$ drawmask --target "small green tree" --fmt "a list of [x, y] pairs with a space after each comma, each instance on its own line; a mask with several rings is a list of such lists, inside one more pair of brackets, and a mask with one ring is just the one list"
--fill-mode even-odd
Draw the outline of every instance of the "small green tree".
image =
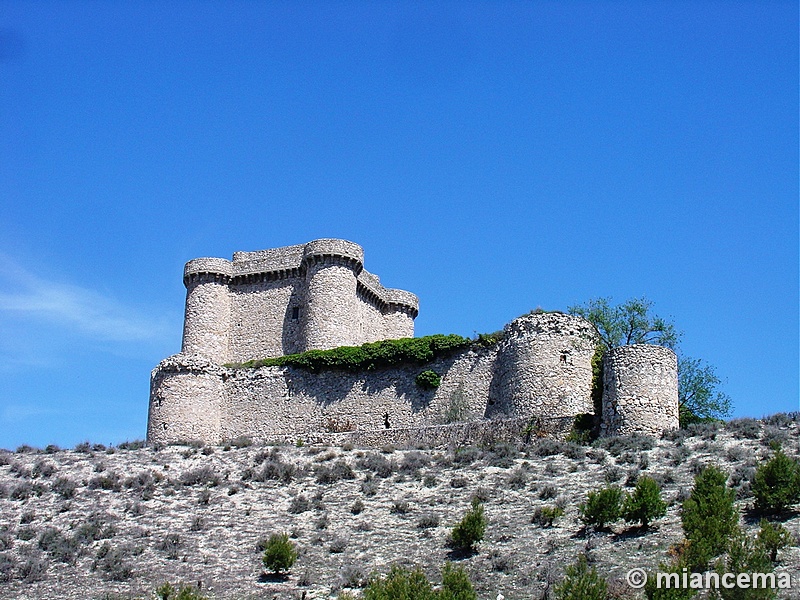
[[298, 555], [295, 545], [289, 539], [288, 534], [285, 533], [281, 534], [272, 534], [266, 544], [262, 560], [265, 567], [277, 574], [283, 571], [288, 571], [293, 566], [297, 559]]
[[587, 497], [587, 501], [579, 506], [582, 521], [588, 526], [595, 526], [601, 530], [619, 519], [621, 515], [622, 492], [620, 488], [615, 486], [605, 488], [590, 492]]
[[[687, 564], [681, 559], [679, 559], [670, 564], [660, 564], [657, 572], [650, 573], [644, 586], [644, 590], [647, 600], [688, 600], [696, 596], [698, 590], [678, 585], [673, 585], [674, 581], [674, 576], [682, 577]], [[659, 572], [662, 578], [659, 586]]]
[[467, 573], [462, 566], [455, 567], [449, 562], [444, 565], [442, 572], [442, 588], [439, 592], [437, 600], [477, 600], [477, 595]]
[[763, 518], [760, 523], [760, 530], [758, 534], [758, 541], [768, 553], [773, 563], [777, 561], [777, 552], [792, 543], [792, 537], [790, 532], [780, 524], [774, 524]]
[[684, 534], [689, 543], [686, 557], [689, 569], [703, 569], [711, 559], [726, 551], [730, 540], [738, 528], [738, 513], [734, 505], [735, 492], [726, 487], [727, 475], [717, 467], [712, 465], [706, 467], [695, 477], [694, 486], [689, 497], [682, 504], [682, 523]]
[[173, 586], [168, 582], [166, 582], [155, 590], [155, 594], [159, 600], [208, 600], [208, 597], [202, 595], [198, 589], [191, 585], [183, 586], [179, 590]]
[[784, 454], [781, 450], [777, 450], [772, 458], [765, 464], [760, 465], [755, 473], [752, 489], [756, 500], [755, 504], [757, 509], [764, 511], [772, 511], [779, 512], [794, 504], [800, 502], [800, 464]]
[[730, 397], [717, 389], [722, 382], [716, 374], [715, 369], [700, 359], [694, 359], [687, 357], [680, 357], [678, 363], [678, 380], [679, 412], [680, 426], [685, 427], [690, 424], [730, 416], [732, 406]]
[[662, 500], [660, 487], [652, 477], [643, 476], [638, 479], [634, 492], [627, 496], [623, 502], [622, 513], [623, 518], [629, 522], [639, 522], [643, 528], [647, 529], [652, 520], [662, 517], [666, 514], [666, 503]]
[[[477, 596], [467, 574], [462, 567], [455, 567], [449, 563], [445, 563], [442, 572], [443, 581], [440, 590], [435, 590], [421, 569], [417, 568], [410, 570], [394, 564], [387, 575], [383, 577], [373, 576], [364, 591], [363, 600], [477, 600]], [[353, 596], [344, 596], [348, 598]]]
[[[773, 566], [766, 549], [754, 539], [748, 536], [737, 527], [735, 532], [730, 541], [726, 558], [717, 562], [716, 569], [721, 578], [724, 573], [730, 573], [737, 575], [741, 573], [751, 574], [769, 574], [773, 572]], [[720, 587], [719, 592], [723, 600], [771, 600], [777, 596], [776, 590], [769, 586], [764, 587], [753, 585], [749, 587], [732, 586], [732, 588]]]
[[597, 572], [594, 567], [589, 568], [586, 556], [581, 554], [576, 563], [566, 567], [564, 579], [555, 587], [555, 600], [607, 600], [608, 596], [607, 583]]
[[421, 569], [408, 570], [398, 565], [393, 565], [388, 574], [384, 577], [377, 576], [372, 578], [364, 591], [363, 600], [436, 600], [436, 594], [427, 578]]
[[474, 545], [483, 539], [486, 527], [486, 521], [483, 504], [477, 498], [473, 498], [471, 507], [464, 516], [460, 522], [456, 524], [452, 531], [451, 538], [452, 544], [455, 549], [466, 552], [474, 550]]
[[582, 317], [594, 325], [602, 345], [607, 349], [633, 344], [656, 344], [674, 348], [680, 336], [672, 323], [650, 313], [653, 303], [644, 297], [629, 300], [621, 305], [613, 306], [609, 298], [599, 298], [582, 305], [568, 307], [568, 312]]

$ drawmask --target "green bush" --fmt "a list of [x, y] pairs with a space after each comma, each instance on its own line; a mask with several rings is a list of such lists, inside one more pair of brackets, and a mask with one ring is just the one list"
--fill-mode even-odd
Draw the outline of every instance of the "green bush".
[[650, 573], [644, 588], [645, 595], [648, 600], [688, 600], [696, 596], [697, 590], [690, 587], [683, 587], [679, 586], [675, 587], [670, 583], [669, 587], [662, 581], [661, 587], [658, 587], [658, 573], [665, 575], [677, 575], [680, 579], [688, 570], [684, 561], [679, 560], [671, 564], [661, 564], [656, 572]]
[[435, 389], [441, 384], [441, 376], [432, 370], [425, 370], [418, 374], [415, 381], [418, 386], [424, 389]]
[[[752, 573], [769, 574], [773, 572], [773, 565], [769, 558], [767, 550], [755, 539], [749, 537], [737, 528], [729, 543], [727, 555], [724, 561], [719, 560], [715, 568], [719, 574], [730, 573], [737, 575], [741, 573], [754, 574]], [[776, 590], [769, 587], [762, 587], [740, 588], [736, 586], [730, 589], [723, 586], [718, 591], [723, 600], [770, 600], [776, 598]]]
[[202, 595], [196, 587], [192, 586], [183, 586], [178, 590], [168, 582], [166, 582], [155, 590], [156, 597], [160, 600], [208, 600], [208, 597]]
[[695, 478], [694, 486], [689, 497], [684, 502], [682, 508], [682, 523], [684, 534], [688, 542], [687, 561], [690, 569], [703, 569], [711, 559], [725, 552], [732, 537], [738, 528], [738, 513], [734, 505], [735, 490], [730, 490], [726, 487], [727, 475], [714, 465], [705, 467]]
[[756, 499], [756, 508], [760, 510], [779, 512], [794, 504], [800, 502], [800, 464], [786, 455], [779, 449], [768, 462], [759, 466], [755, 473], [752, 489]]
[[662, 500], [660, 488], [654, 479], [647, 476], [643, 476], [638, 479], [634, 492], [625, 497], [622, 508], [622, 517], [629, 522], [639, 522], [643, 528], [647, 528], [652, 520], [662, 517], [666, 514], [666, 503]]
[[226, 365], [235, 368], [256, 368], [264, 366], [290, 366], [305, 369], [314, 373], [326, 370], [346, 370], [355, 372], [405, 364], [425, 364], [437, 358], [448, 356], [454, 352], [472, 345], [472, 340], [454, 334], [446, 335], [437, 334], [432, 336], [386, 340], [364, 344], [356, 347], [346, 346], [325, 350], [311, 350], [303, 353]]
[[451, 536], [452, 545], [457, 550], [466, 552], [474, 550], [474, 545], [483, 539], [486, 527], [486, 521], [483, 504], [477, 498], [473, 498], [471, 508], [467, 512], [459, 523], [453, 528]]
[[477, 600], [477, 596], [467, 575], [462, 567], [453, 567], [450, 563], [446, 563], [442, 570], [443, 583], [440, 590], [434, 590], [424, 573], [420, 568], [409, 570], [397, 565], [392, 566], [389, 573], [384, 577], [374, 576], [364, 590], [363, 600]]
[[531, 522], [544, 528], [551, 527], [557, 519], [564, 515], [564, 510], [558, 506], [549, 507], [548, 505], [544, 507], [537, 507], [534, 511]]
[[760, 523], [760, 530], [758, 536], [758, 541], [769, 554], [771, 562], [777, 562], [777, 551], [791, 544], [793, 540], [790, 532], [780, 524], [773, 524], [763, 518]]
[[582, 554], [576, 563], [566, 567], [564, 579], [555, 587], [555, 600], [607, 600], [608, 596], [607, 584], [605, 580], [598, 575], [594, 567], [589, 568], [586, 556]]
[[262, 562], [266, 568], [276, 573], [289, 570], [297, 560], [298, 554], [295, 545], [288, 538], [288, 534], [284, 533], [271, 535], [265, 546]]
[[608, 487], [588, 493], [587, 501], [579, 506], [582, 521], [588, 526], [595, 526], [599, 529], [604, 529], [611, 524], [620, 518], [621, 512], [622, 492], [620, 488], [615, 486]]

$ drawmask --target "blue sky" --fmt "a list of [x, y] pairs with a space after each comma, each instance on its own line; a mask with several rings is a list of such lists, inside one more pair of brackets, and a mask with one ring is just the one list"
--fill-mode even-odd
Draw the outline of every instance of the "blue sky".
[[619, 301], [645, 295], [684, 332], [682, 352], [714, 364], [739, 417], [798, 410], [798, 10], [796, 2], [135, 2], [2, 2], [0, 18], [0, 446], [120, 442], [145, 435], [150, 369], [180, 348], [184, 294], [181, 269], [187, 260], [339, 236], [364, 246], [366, 266], [390, 286], [413, 290], [422, 300], [416, 334], [490, 332], [537, 306], [557, 310], [604, 295]]

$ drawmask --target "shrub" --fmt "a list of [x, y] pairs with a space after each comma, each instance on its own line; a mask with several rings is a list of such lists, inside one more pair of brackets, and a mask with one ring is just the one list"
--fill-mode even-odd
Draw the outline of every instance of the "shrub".
[[770, 460], [756, 469], [752, 489], [756, 499], [756, 508], [760, 510], [779, 512], [800, 501], [800, 464], [785, 455], [782, 451], [778, 450]]
[[515, 490], [519, 490], [525, 487], [527, 481], [527, 477], [525, 472], [521, 469], [517, 469], [512, 472], [508, 479], [507, 484], [509, 488]]
[[741, 439], [745, 438], [750, 439], [759, 439], [761, 432], [761, 424], [756, 419], [750, 418], [741, 418], [737, 419], [734, 419], [726, 423], [725, 429], [733, 433], [734, 437]]
[[628, 436], [619, 436], [600, 438], [591, 445], [596, 448], [601, 448], [607, 451], [613, 456], [619, 456], [625, 452], [629, 451], [636, 452], [651, 450], [655, 445], [654, 439], [648, 436], [638, 435], [630, 435]]
[[379, 477], [384, 478], [391, 476], [394, 469], [393, 463], [383, 456], [376, 453], [368, 453], [356, 463], [358, 468], [371, 471]]
[[576, 563], [566, 567], [564, 579], [555, 587], [555, 600], [608, 600], [607, 582], [598, 575], [594, 567], [589, 568], [586, 556], [582, 554]]
[[483, 539], [486, 527], [486, 521], [483, 504], [477, 498], [473, 498], [471, 506], [460, 522], [453, 528], [451, 536], [452, 544], [454, 548], [460, 551], [467, 552], [472, 551], [475, 545]]
[[386, 577], [373, 577], [365, 589], [363, 596], [363, 600], [435, 600], [437, 596], [427, 578], [421, 569], [417, 568], [411, 571], [397, 565], [393, 565]]
[[652, 477], [643, 476], [638, 479], [634, 491], [624, 499], [622, 510], [622, 517], [629, 522], [640, 522], [641, 526], [646, 529], [651, 521], [666, 515], [666, 503], [662, 500], [660, 487]]
[[220, 479], [211, 466], [207, 465], [182, 473], [179, 479], [182, 484], [187, 486], [194, 485], [201, 485], [215, 486], [220, 483]]
[[74, 563], [78, 549], [77, 541], [73, 538], [68, 538], [56, 528], [48, 527], [41, 532], [38, 542], [38, 547], [49, 554], [55, 560], [66, 563]]
[[588, 526], [595, 526], [599, 529], [603, 529], [620, 518], [621, 512], [622, 490], [618, 487], [613, 486], [588, 493], [587, 501], [579, 506], [582, 521]]
[[113, 548], [106, 541], [97, 552], [96, 559], [92, 566], [92, 570], [99, 570], [105, 579], [113, 581], [125, 581], [129, 579], [133, 576], [133, 568], [128, 559], [128, 550]]
[[438, 595], [438, 600], [477, 600], [477, 595], [467, 574], [462, 567], [454, 567], [449, 563], [445, 563], [442, 572], [442, 587]]
[[429, 389], [427, 390], [438, 388], [441, 382], [441, 376], [433, 370], [426, 370], [421, 372], [416, 376], [415, 381], [418, 386], [424, 389]]
[[289, 541], [288, 534], [284, 533], [271, 535], [265, 546], [262, 562], [266, 568], [277, 574], [283, 571], [288, 571], [293, 566], [297, 559], [298, 555], [295, 545]]
[[351, 467], [343, 460], [337, 460], [332, 466], [322, 465], [318, 465], [315, 469], [316, 481], [321, 484], [331, 484], [343, 479], [355, 480], [355, 475]]
[[392, 566], [389, 573], [384, 577], [373, 577], [364, 590], [363, 600], [477, 600], [477, 596], [467, 574], [462, 567], [453, 567], [450, 563], [446, 563], [442, 570], [442, 585], [439, 591], [434, 590], [424, 573], [421, 569], [408, 570], [398, 565]]
[[[756, 573], [765, 574], [772, 573], [773, 567], [768, 555], [767, 550], [754, 539], [747, 536], [737, 528], [730, 541], [727, 555], [724, 561], [720, 560], [717, 565], [717, 570], [720, 574], [729, 573], [736, 575], [743, 573], [752, 574]], [[770, 587], [758, 587], [754, 585], [751, 589], [734, 587], [730, 589], [724, 586], [719, 589], [719, 593], [723, 600], [770, 600], [776, 597], [776, 591]]]
[[564, 510], [558, 506], [550, 507], [546, 506], [544, 507], [537, 507], [534, 511], [532, 517], [531, 522], [544, 528], [552, 526], [556, 520], [558, 518], [564, 515]]
[[155, 590], [156, 597], [160, 600], [209, 600], [206, 596], [201, 595], [200, 591], [193, 586], [182, 586], [179, 590], [167, 582]]
[[726, 551], [729, 541], [737, 529], [738, 523], [738, 514], [734, 505], [735, 491], [726, 488], [727, 475], [715, 466], [708, 466], [695, 477], [694, 486], [688, 498], [683, 502], [681, 519], [684, 533], [689, 543], [687, 561], [690, 569], [703, 569], [712, 558]]
[[257, 368], [263, 366], [290, 366], [305, 369], [314, 373], [326, 370], [370, 371], [382, 367], [406, 364], [424, 364], [430, 362], [436, 358], [449, 356], [454, 352], [473, 344], [472, 340], [456, 335], [444, 335], [438, 334], [417, 338], [409, 338], [386, 340], [366, 344], [356, 347], [345, 346], [327, 350], [311, 350], [303, 353], [250, 361], [240, 364], [228, 365], [237, 368]]
[[775, 524], [771, 523], [763, 518], [760, 523], [760, 530], [758, 534], [758, 541], [769, 554], [771, 562], [777, 562], [777, 551], [791, 544], [793, 540], [791, 533], [784, 527], [780, 524]]
[[422, 515], [419, 519], [417, 523], [417, 527], [421, 529], [425, 529], [438, 527], [440, 520], [438, 515], [433, 513], [427, 513]]

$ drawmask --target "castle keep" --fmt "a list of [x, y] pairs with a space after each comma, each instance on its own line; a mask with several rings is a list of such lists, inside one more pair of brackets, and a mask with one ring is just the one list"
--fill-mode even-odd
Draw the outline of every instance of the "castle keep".
[[[507, 325], [500, 340], [493, 344], [474, 344], [424, 365], [412, 364], [354, 372], [330, 369], [315, 373], [289, 366], [238, 367], [235, 363], [382, 340], [413, 337], [418, 298], [407, 291], [383, 288], [378, 277], [365, 270], [363, 248], [346, 240], [322, 239], [305, 244], [255, 252], [235, 252], [232, 261], [218, 258], [194, 259], [185, 265], [186, 307], [182, 351], [162, 361], [152, 373], [147, 439], [150, 443], [198, 440], [213, 444], [243, 436], [258, 440], [349, 440], [368, 445], [415, 441], [434, 443], [472, 440], [490, 433], [513, 437], [536, 424], [541, 433], [563, 434], [578, 415], [596, 412], [592, 399], [592, 360], [596, 347], [593, 325], [579, 317], [560, 313], [531, 313]], [[673, 351], [659, 346], [636, 345], [613, 349], [605, 358], [601, 430], [605, 434], [656, 433], [678, 426], [677, 360]], [[432, 370], [442, 378], [433, 390], [416, 383], [421, 370]]]

